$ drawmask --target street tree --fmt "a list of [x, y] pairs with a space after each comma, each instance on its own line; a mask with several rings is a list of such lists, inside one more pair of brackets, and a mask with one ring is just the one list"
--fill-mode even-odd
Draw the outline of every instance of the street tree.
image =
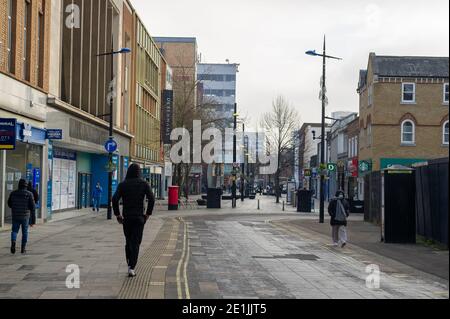
[[280, 174], [283, 163], [282, 158], [282, 154], [284, 154], [293, 147], [294, 137], [294, 131], [299, 127], [299, 114], [286, 98], [280, 94], [274, 100], [272, 104], [272, 111], [263, 114], [260, 125], [265, 131], [267, 142], [276, 153], [277, 157], [277, 169], [275, 174], [275, 184], [276, 202], [280, 203]]

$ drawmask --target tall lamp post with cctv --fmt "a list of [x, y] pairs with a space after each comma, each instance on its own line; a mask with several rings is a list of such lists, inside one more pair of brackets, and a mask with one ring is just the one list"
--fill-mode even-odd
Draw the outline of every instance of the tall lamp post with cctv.
[[233, 121], [234, 119], [233, 126], [234, 130], [233, 131], [233, 167], [232, 176], [233, 174], [232, 183], [232, 208], [236, 208], [237, 187], [236, 183], [237, 171], [236, 173], [237, 166], [236, 168], [237, 162], [237, 149], [236, 151], [237, 143], [236, 135], [237, 125], [237, 117], [238, 119], [239, 115], [237, 112], [237, 103], [235, 103], [234, 106]]
[[[112, 219], [112, 208], [111, 203], [112, 199], [112, 195], [113, 163], [113, 154], [117, 149], [118, 146], [113, 137], [113, 111], [114, 91], [114, 87], [111, 81], [110, 87], [109, 106], [109, 113], [101, 116], [109, 116], [109, 138], [105, 144], [105, 148], [108, 153], [108, 192], [107, 215], [107, 219], [110, 220]], [[123, 48], [118, 51], [113, 51], [96, 55], [96, 57], [111, 56], [111, 76], [114, 80], [113, 56], [117, 54], [124, 54], [131, 53], [131, 49], [127, 48]]]
[[321, 171], [320, 184], [320, 223], [324, 223], [324, 203], [325, 199], [324, 188], [325, 176], [323, 172], [325, 165], [325, 118], [326, 120], [325, 110], [327, 102], [326, 91], [326, 59], [329, 58], [329, 59], [342, 60], [341, 58], [326, 55], [326, 40], [324, 36], [323, 50], [323, 54], [316, 53], [316, 51], [314, 50], [307, 51], [306, 54], [312, 56], [317, 56], [322, 57], [323, 61], [323, 72], [321, 84], [321, 93], [320, 98], [322, 102], [322, 110], [321, 133], [321, 152], [320, 167]]

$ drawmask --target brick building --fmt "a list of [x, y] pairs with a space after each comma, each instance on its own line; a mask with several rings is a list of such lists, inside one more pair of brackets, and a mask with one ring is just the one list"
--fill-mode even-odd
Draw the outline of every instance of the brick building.
[[47, 167], [47, 156], [48, 148], [46, 138], [46, 99], [49, 88], [49, 55], [51, 8], [51, 2], [47, 0], [0, 0], [0, 126], [9, 125], [14, 133], [12, 140], [14, 145], [0, 145], [0, 228], [11, 222], [11, 210], [6, 206], [7, 199], [12, 190], [16, 189], [19, 179], [24, 178], [31, 182], [38, 191], [41, 199], [37, 209], [37, 219], [39, 223], [46, 218], [47, 196], [47, 171], [43, 168]]
[[449, 67], [449, 57], [418, 57], [380, 56], [370, 53], [367, 70], [360, 70], [360, 78], [357, 91], [360, 97], [360, 126], [359, 147], [360, 173], [364, 174], [371, 170], [375, 171], [386, 168], [393, 164], [410, 165], [419, 161], [436, 158], [448, 157]]

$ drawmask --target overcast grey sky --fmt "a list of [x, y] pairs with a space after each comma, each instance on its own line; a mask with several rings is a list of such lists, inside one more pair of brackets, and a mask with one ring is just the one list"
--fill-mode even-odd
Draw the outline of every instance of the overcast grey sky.
[[319, 82], [322, 70], [320, 58], [307, 56], [303, 53], [310, 49], [322, 50], [323, 34], [327, 36], [328, 54], [344, 57], [343, 61], [329, 61], [327, 80], [329, 104], [327, 112], [343, 110], [358, 111], [358, 99], [356, 91], [359, 69], [366, 68], [369, 53], [374, 52], [380, 55], [416, 55], [449, 56], [449, 0], [379, 0], [375, 1], [353, 0], [229, 0], [225, 1], [209, 0], [167, 0], [161, 1], [131, 0], [152, 36], [183, 36], [196, 37], [204, 63], [225, 63], [225, 59], [241, 64], [238, 80], [237, 97], [241, 114], [248, 114], [254, 121], [263, 112], [270, 110], [273, 98], [279, 94], [284, 95], [299, 111], [302, 122], [320, 122]]

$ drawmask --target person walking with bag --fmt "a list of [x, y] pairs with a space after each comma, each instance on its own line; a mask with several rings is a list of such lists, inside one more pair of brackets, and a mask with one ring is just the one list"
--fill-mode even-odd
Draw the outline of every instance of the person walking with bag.
[[34, 198], [32, 193], [27, 190], [27, 183], [25, 179], [21, 179], [18, 186], [18, 190], [13, 191], [10, 195], [8, 199], [8, 207], [10, 207], [12, 212], [12, 223], [11, 242], [11, 246], [10, 250], [12, 254], [16, 254], [16, 242], [19, 230], [22, 229], [22, 240], [21, 253], [24, 254], [26, 253], [26, 246], [28, 239], [28, 230], [30, 218], [35, 212], [35, 203]]
[[349, 216], [349, 204], [347, 200], [345, 200], [344, 194], [342, 191], [338, 191], [335, 198], [330, 201], [328, 209], [329, 215], [332, 217], [330, 222], [332, 229], [332, 238], [334, 246], [339, 246], [344, 247], [347, 243], [347, 219]]
[[[135, 268], [137, 264], [138, 260], [140, 245], [142, 241], [144, 227], [147, 221], [152, 214], [155, 202], [154, 196], [148, 183], [141, 178], [141, 170], [138, 164], [132, 164], [128, 169], [125, 181], [119, 184], [117, 190], [112, 199], [113, 210], [118, 222], [123, 225], [123, 229], [126, 241], [125, 251], [128, 268], [128, 273], [129, 277], [136, 277]], [[146, 197], [148, 201], [146, 211], [144, 216], [144, 200]], [[119, 203], [121, 199], [123, 204], [122, 215], [120, 212]]]
[[[29, 181], [27, 186], [27, 190], [31, 193], [33, 194], [33, 197], [34, 201], [36, 207], [39, 201], [39, 196], [38, 192], [34, 189], [31, 181]], [[35, 210], [31, 215], [30, 217], [29, 226], [32, 227], [35, 225], [36, 225], [36, 215]]]

